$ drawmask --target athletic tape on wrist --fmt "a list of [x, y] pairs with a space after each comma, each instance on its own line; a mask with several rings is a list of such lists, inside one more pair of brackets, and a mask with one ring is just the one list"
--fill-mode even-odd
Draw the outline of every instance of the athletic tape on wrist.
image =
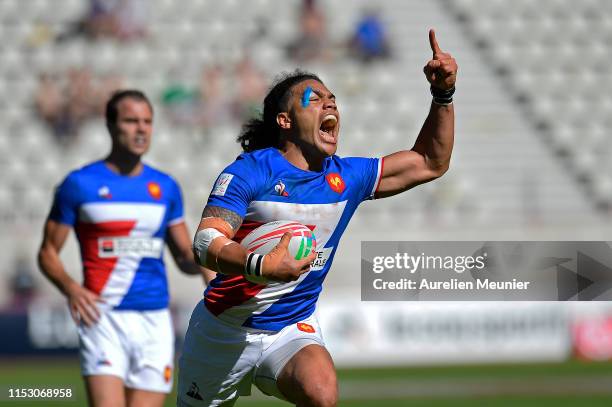
[[225, 237], [225, 235], [217, 230], [213, 228], [207, 228], [201, 230], [196, 233], [193, 244], [193, 250], [199, 260], [201, 266], [206, 266], [207, 254], [209, 248], [213, 240], [219, 237]]
[[261, 269], [264, 255], [259, 254], [252, 252], [247, 256], [247, 260], [245, 265], [245, 269], [244, 273], [247, 275], [257, 276], [261, 276]]

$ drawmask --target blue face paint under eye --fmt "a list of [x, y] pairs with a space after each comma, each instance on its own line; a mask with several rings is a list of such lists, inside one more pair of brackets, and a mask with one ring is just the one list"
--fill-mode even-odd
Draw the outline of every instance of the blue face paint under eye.
[[310, 96], [312, 92], [312, 90], [311, 86], [307, 86], [305, 90], [304, 91], [302, 98], [302, 107], [305, 108], [309, 105], [310, 101]]

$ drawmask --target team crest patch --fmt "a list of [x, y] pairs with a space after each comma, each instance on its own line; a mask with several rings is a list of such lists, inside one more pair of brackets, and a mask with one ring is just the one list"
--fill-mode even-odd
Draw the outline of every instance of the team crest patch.
[[275, 186], [274, 189], [275, 191], [278, 195], [286, 197], [289, 196], [288, 192], [286, 191], [286, 187], [284, 183], [280, 180], [279, 180]]
[[172, 370], [171, 366], [167, 365], [164, 370], [164, 379], [166, 383], [169, 383], [172, 376]]
[[346, 186], [344, 181], [338, 173], [331, 173], [326, 176], [326, 179], [329, 185], [333, 191], [340, 194], [344, 191]]
[[147, 185], [148, 191], [151, 196], [155, 199], [160, 199], [162, 194], [161, 188], [159, 184], [156, 182], [149, 182]]
[[106, 199], [111, 199], [112, 197], [110, 190], [108, 187], [109, 186], [102, 186], [102, 187], [98, 189], [98, 196], [99, 196]]
[[297, 323], [297, 328], [301, 331], [308, 333], [315, 333], [315, 330], [313, 326], [309, 324], [300, 322]]
[[233, 178], [233, 174], [226, 173], [222, 173], [218, 178], [213, 189], [210, 195], [224, 196], [230, 183]]

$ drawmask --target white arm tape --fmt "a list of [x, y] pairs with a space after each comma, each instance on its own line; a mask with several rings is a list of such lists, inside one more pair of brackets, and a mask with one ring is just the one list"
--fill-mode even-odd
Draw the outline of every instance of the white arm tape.
[[196, 233], [193, 244], [193, 249], [200, 261], [200, 265], [206, 266], [207, 258], [207, 253], [210, 246], [213, 240], [219, 237], [225, 237], [225, 235], [216, 229], [212, 228], [208, 228], [200, 230]]

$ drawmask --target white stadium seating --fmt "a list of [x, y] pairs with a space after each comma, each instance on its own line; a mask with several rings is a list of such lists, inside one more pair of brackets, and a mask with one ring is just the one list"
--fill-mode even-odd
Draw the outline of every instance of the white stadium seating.
[[[318, 72], [337, 96], [342, 116], [341, 155], [379, 155], [411, 147], [429, 108], [430, 94], [421, 68], [431, 55], [426, 29], [436, 27], [441, 47], [456, 56], [460, 67], [456, 99], [457, 121], [456, 146], [450, 173], [440, 180], [389, 200], [364, 204], [349, 228], [331, 284], [345, 284], [349, 271], [358, 286], [355, 268], [358, 262], [341, 254], [359, 250], [359, 240], [421, 239], [426, 240], [467, 239], [598, 238], [604, 234], [607, 212], [599, 209], [612, 203], [612, 161], [608, 159], [612, 144], [606, 130], [612, 123], [612, 83], [610, 79], [612, 47], [612, 2], [604, 0], [575, 1], [565, 0], [520, 1], [488, 0], [419, 1], [381, 0], [376, 2], [390, 30], [394, 59], [371, 67], [358, 66], [338, 52], [333, 63], [318, 62], [304, 66]], [[62, 43], [48, 42], [34, 47], [27, 42], [37, 24], [45, 24], [58, 34], [87, 10], [83, 0], [1, 0], [0, 5], [0, 93], [0, 244], [9, 251], [35, 250], [54, 187], [68, 170], [105, 154], [109, 143], [102, 119], [86, 124], [76, 144], [68, 149], [59, 148], [34, 113], [32, 96], [41, 72], [58, 73], [72, 66], [87, 66], [100, 75], [117, 72], [127, 78], [127, 85], [141, 87], [156, 104], [156, 133], [149, 161], [176, 176], [183, 186], [190, 231], [195, 228], [210, 187], [219, 171], [240, 152], [235, 140], [241, 123], [222, 124], [206, 131], [172, 125], [159, 105], [160, 93], [176, 73], [195, 86], [204, 65], [221, 64], [229, 69], [242, 56], [244, 45], [256, 28], [255, 19], [265, 19], [269, 34], [250, 48], [250, 55], [269, 78], [296, 65], [285, 58], [284, 46], [297, 34], [299, 1], [150, 0], [150, 38], [128, 45], [109, 40], [90, 42], [74, 38]], [[347, 39], [365, 1], [320, 0], [326, 15], [330, 43], [339, 44]], [[70, 248], [72, 269], [78, 269], [75, 246]], [[26, 235], [15, 241], [15, 231]]]

